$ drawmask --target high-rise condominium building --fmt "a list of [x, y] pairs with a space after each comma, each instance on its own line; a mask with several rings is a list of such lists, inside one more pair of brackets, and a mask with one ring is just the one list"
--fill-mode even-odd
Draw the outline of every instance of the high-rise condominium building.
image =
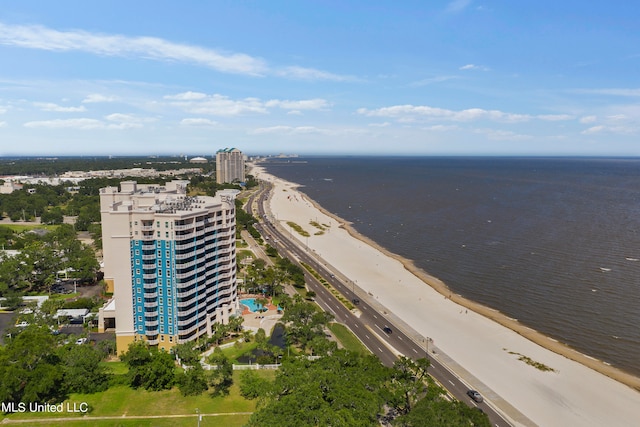
[[217, 322], [226, 323], [239, 308], [237, 295], [235, 237], [235, 202], [236, 190], [224, 190], [213, 196], [186, 196], [187, 181], [175, 180], [163, 185], [139, 185], [134, 181], [122, 181], [119, 187], [105, 187], [100, 192], [105, 281], [113, 293], [113, 299], [105, 312], [114, 315], [117, 346], [119, 353], [126, 352], [130, 343], [136, 340], [143, 340], [162, 349], [169, 349], [175, 345], [212, 333], [212, 325]]
[[216, 151], [216, 182], [220, 184], [224, 183], [241, 182], [245, 182], [245, 172], [244, 157], [241, 151], [235, 148], [227, 148]]

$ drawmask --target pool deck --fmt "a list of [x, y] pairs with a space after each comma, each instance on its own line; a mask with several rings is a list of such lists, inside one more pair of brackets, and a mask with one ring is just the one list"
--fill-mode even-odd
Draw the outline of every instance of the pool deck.
[[[243, 306], [242, 317], [244, 318], [243, 327], [255, 332], [261, 328], [269, 335], [275, 325], [283, 315], [279, 314], [276, 306], [270, 302], [264, 306], [268, 310], [262, 313], [252, 312], [245, 306]], [[257, 296], [245, 295], [241, 299], [254, 298]]]

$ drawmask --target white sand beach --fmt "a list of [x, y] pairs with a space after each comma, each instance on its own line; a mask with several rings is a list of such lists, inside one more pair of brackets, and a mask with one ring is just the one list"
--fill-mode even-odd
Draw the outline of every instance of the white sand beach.
[[[354, 282], [360, 295], [382, 305], [395, 318], [401, 319], [405, 332], [419, 340], [423, 335], [432, 338], [436, 356], [442, 361], [453, 360], [449, 367], [485, 396], [491, 404], [503, 410], [515, 425], [564, 426], [640, 426], [640, 380], [576, 352], [485, 307], [480, 306], [448, 292], [444, 284], [420, 271], [349, 229], [348, 225], [317, 206], [293, 184], [267, 174], [261, 167], [254, 165], [252, 172], [257, 178], [272, 182], [275, 186], [270, 196], [270, 210], [287, 231], [287, 221], [292, 221], [309, 232], [310, 237], [306, 238], [293, 231], [291, 235], [317, 254], [342, 277]], [[545, 372], [520, 360], [521, 355], [554, 370]], [[319, 229], [311, 225], [312, 220], [324, 225], [328, 228], [318, 236]], [[570, 359], [562, 354], [569, 355], [581, 363]], [[511, 404], [517, 411], [509, 410]]]

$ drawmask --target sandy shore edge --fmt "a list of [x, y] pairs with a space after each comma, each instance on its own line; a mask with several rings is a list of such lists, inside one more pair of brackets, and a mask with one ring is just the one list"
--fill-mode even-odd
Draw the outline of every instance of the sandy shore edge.
[[[301, 189], [305, 188], [299, 184], [288, 181], [291, 187], [303, 195], [315, 208], [336, 221], [339, 227], [344, 229], [350, 236], [376, 249], [385, 255], [400, 262], [404, 267], [408, 271], [440, 294], [454, 302], [485, 317], [490, 319], [548, 350], [581, 364], [635, 390], [640, 392], [640, 378], [608, 364], [600, 360], [582, 353], [566, 345], [511, 318], [497, 310], [468, 299], [458, 294], [452, 292], [444, 282], [415, 265], [413, 261], [390, 251], [371, 239], [357, 231], [350, 222], [325, 209]], [[255, 167], [267, 174], [266, 170], [259, 165]]]

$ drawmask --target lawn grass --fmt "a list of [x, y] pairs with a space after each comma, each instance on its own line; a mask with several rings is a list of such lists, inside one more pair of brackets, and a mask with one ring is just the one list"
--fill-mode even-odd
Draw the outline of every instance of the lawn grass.
[[[206, 392], [201, 395], [184, 397], [176, 386], [170, 390], [155, 392], [139, 389], [135, 390], [125, 385], [116, 385], [103, 392], [92, 394], [72, 394], [62, 407], [66, 408], [68, 403], [71, 407], [86, 403], [92, 410], [85, 416], [80, 413], [67, 412], [59, 413], [17, 413], [6, 415], [9, 420], [38, 420], [30, 424], [58, 426], [69, 424], [83, 426], [83, 425], [112, 426], [116, 425], [129, 426], [140, 425], [167, 426], [196, 425], [196, 408], [202, 414], [231, 414], [228, 415], [205, 416], [200, 426], [243, 426], [256, 406], [256, 401], [244, 399], [239, 392], [240, 371], [234, 371], [233, 377], [234, 383], [231, 387], [228, 395], [213, 397]], [[121, 362], [108, 362], [111, 371], [120, 373], [123, 369]], [[271, 380], [275, 374], [271, 371], [255, 371]], [[118, 420], [97, 420], [92, 417], [118, 417]], [[46, 421], [48, 419], [62, 417], [72, 419], [63, 421]], [[129, 419], [125, 417], [145, 417], [163, 416], [161, 418]], [[183, 415], [184, 417], [171, 418], [172, 415]]]
[[330, 323], [328, 327], [340, 342], [345, 349], [364, 355], [371, 353], [354, 334], [345, 326], [341, 324], [337, 323]]
[[[192, 427], [198, 425], [195, 412], [193, 415], [176, 418], [156, 418], [116, 419], [102, 420], [78, 418], [74, 420], [57, 421], [37, 420], [30, 419], [30, 425], [41, 427], [175, 427]], [[204, 414], [199, 425], [202, 427], [243, 427], [248, 421], [251, 415], [247, 414], [221, 415], [208, 415]]]
[[4, 224], [0, 225], [0, 227], [5, 227], [9, 228], [15, 232], [21, 232], [29, 230], [38, 229], [46, 229], [50, 231], [54, 230], [60, 226], [56, 225], [36, 224], [18, 224], [12, 223], [10, 224]]
[[255, 349], [258, 344], [254, 341], [249, 342], [239, 342], [239, 343], [224, 349], [222, 349], [223, 354], [233, 363], [238, 364], [237, 359], [240, 356]]

